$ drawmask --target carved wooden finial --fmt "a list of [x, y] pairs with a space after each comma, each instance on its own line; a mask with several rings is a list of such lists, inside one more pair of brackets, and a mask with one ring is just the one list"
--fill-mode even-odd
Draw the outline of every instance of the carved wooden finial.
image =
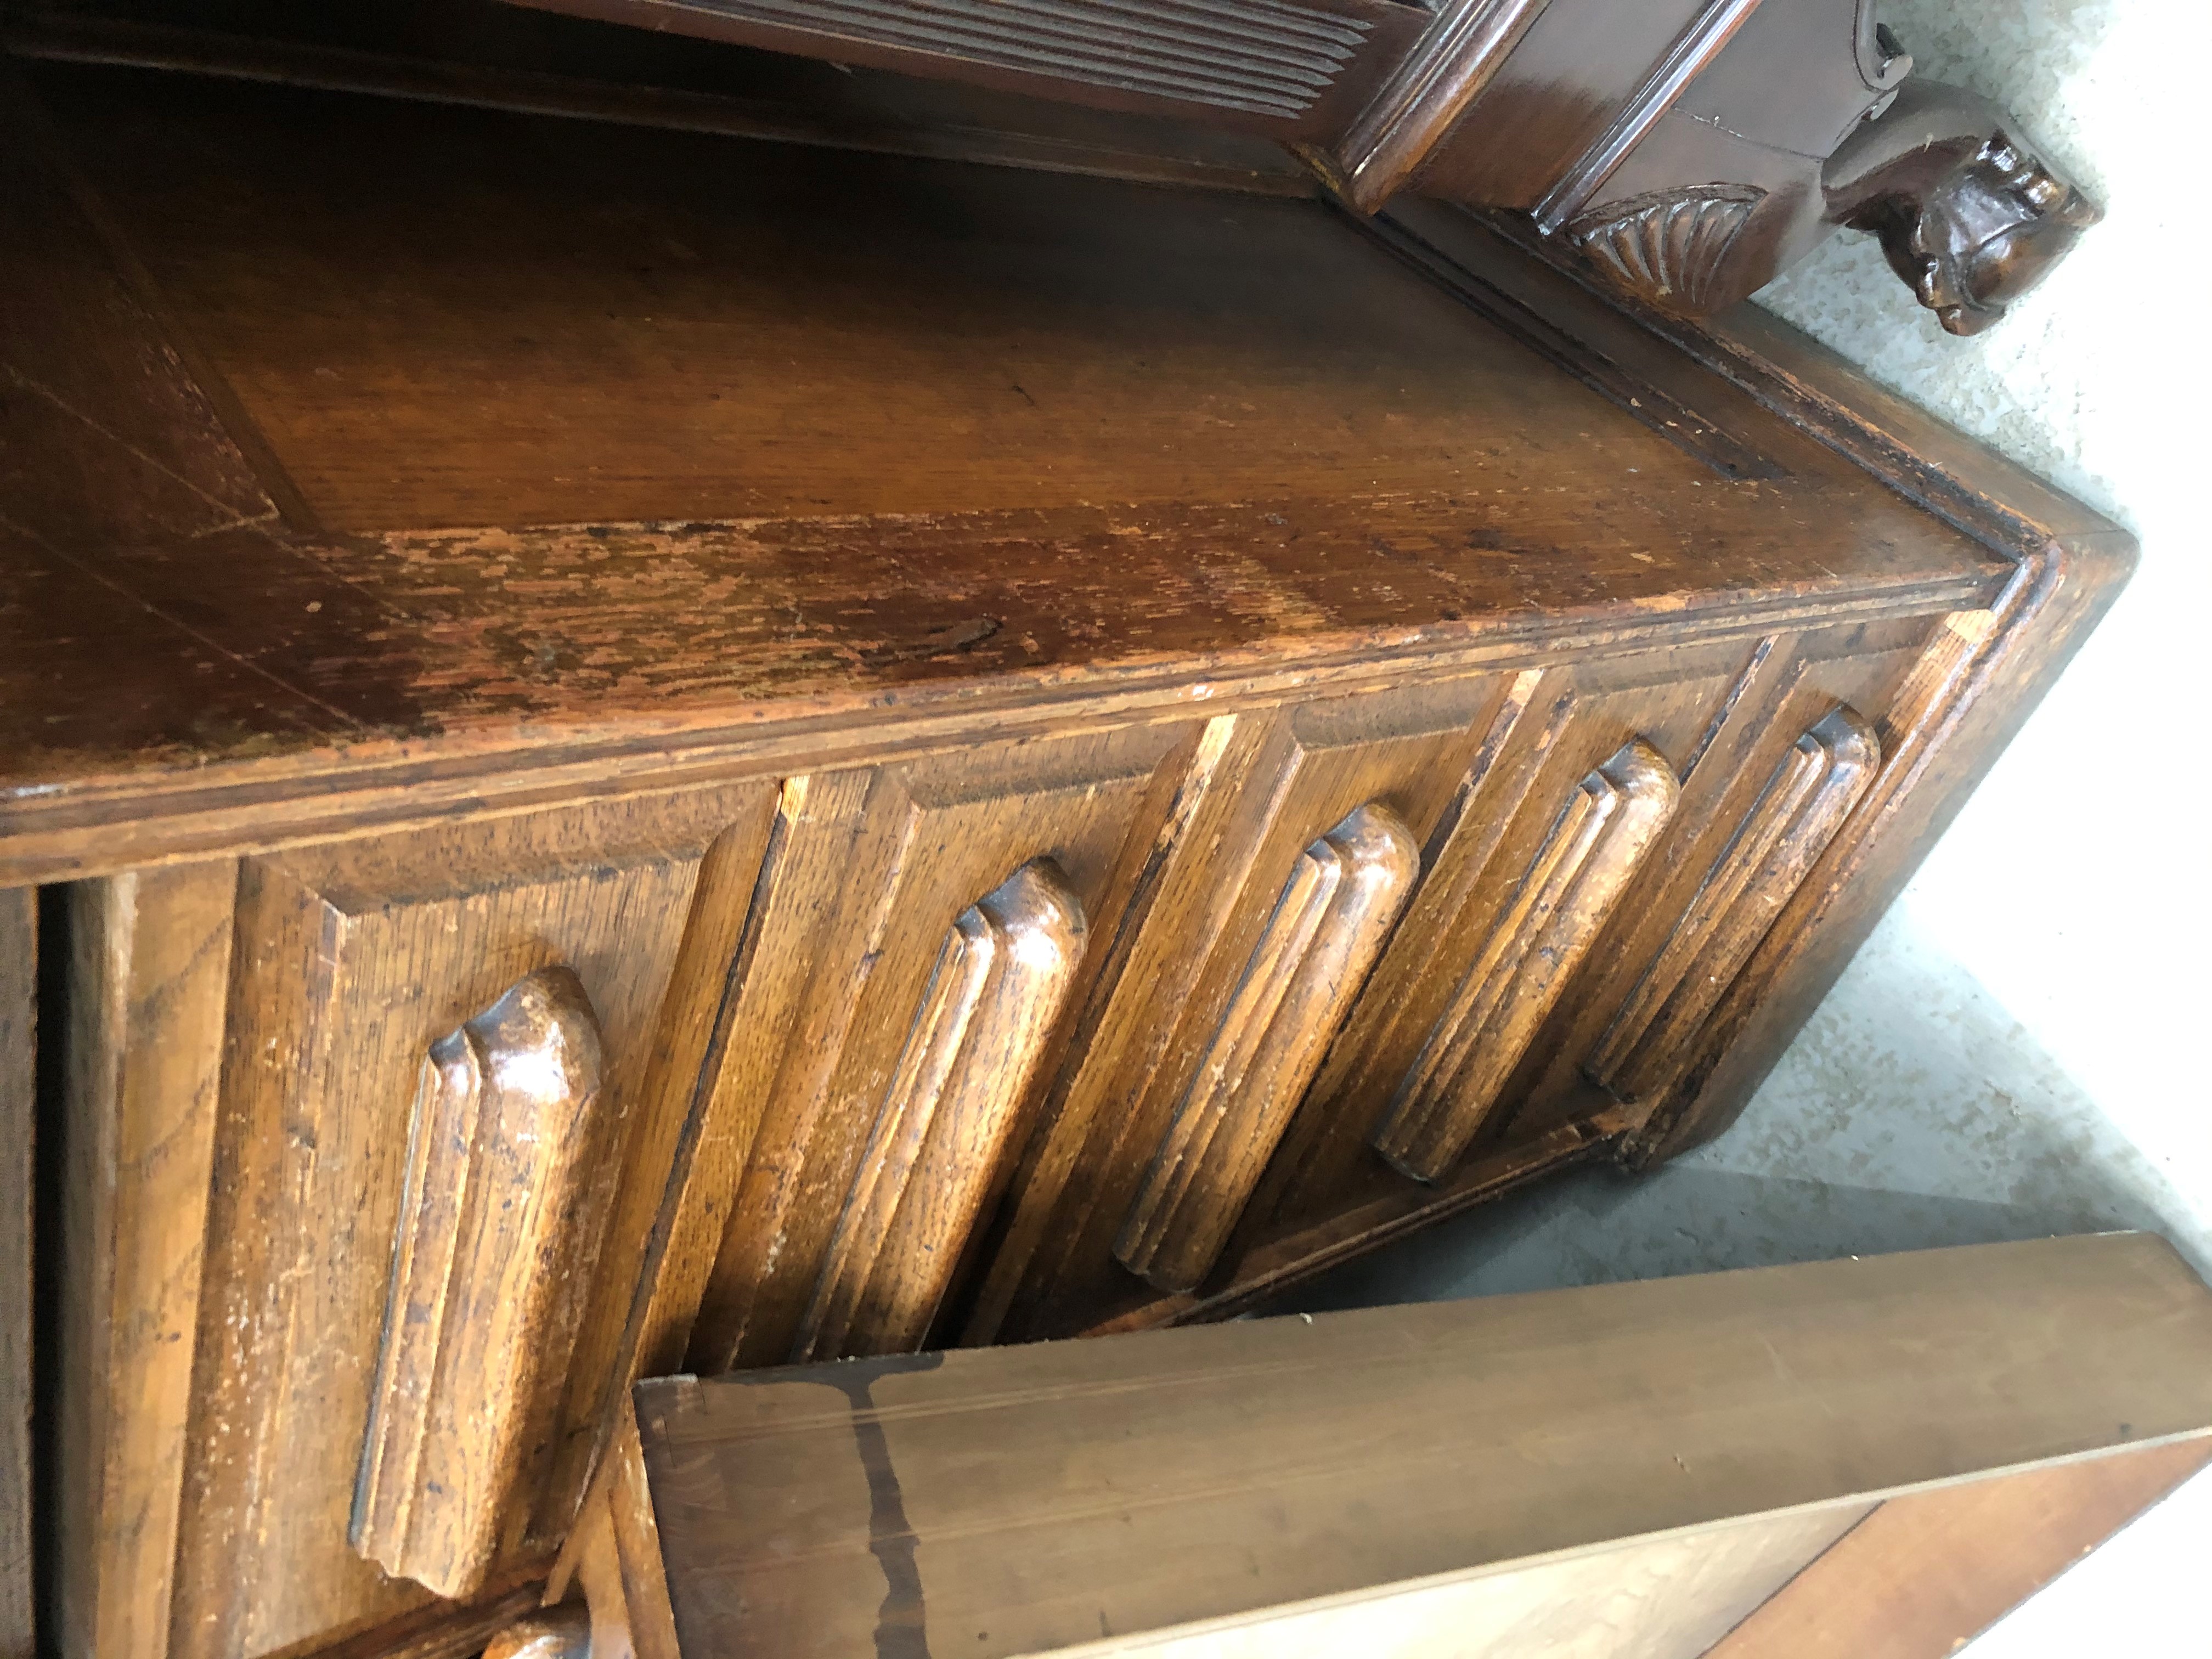
[[480, 1588], [497, 1553], [517, 1485], [526, 1472], [544, 1379], [561, 1376], [574, 1337], [575, 1299], [560, 1294], [585, 1241], [573, 1222], [602, 1141], [602, 1051], [598, 1021], [574, 972], [555, 966], [521, 979], [485, 1012], [430, 1046], [413, 1111], [405, 1189], [387, 1297], [384, 1334], [356, 1492], [352, 1534], [356, 1550], [388, 1571], [456, 1598]]

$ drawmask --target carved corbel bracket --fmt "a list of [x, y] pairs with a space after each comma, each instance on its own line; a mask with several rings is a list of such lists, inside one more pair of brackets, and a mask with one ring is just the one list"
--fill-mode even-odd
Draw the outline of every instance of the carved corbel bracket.
[[604, 1135], [601, 1037], [584, 988], [567, 967], [553, 967], [524, 977], [486, 1011], [429, 1047], [411, 1117], [404, 1194], [393, 1255], [381, 1348], [356, 1496], [351, 1539], [357, 1552], [394, 1576], [412, 1578], [447, 1598], [479, 1589], [495, 1559], [528, 1465], [548, 1380], [565, 1369], [580, 1299], [562, 1293], [590, 1243], [582, 1213]]
[[2082, 232], [2102, 219], [2102, 210], [2021, 138], [2019, 123], [1996, 106], [1962, 88], [1937, 82], [1906, 82], [1881, 116], [1868, 121], [1838, 149], [1824, 169], [1825, 211], [1828, 222], [1875, 234], [1890, 265], [1949, 333], [1969, 336], [1986, 328], [2074, 249]]

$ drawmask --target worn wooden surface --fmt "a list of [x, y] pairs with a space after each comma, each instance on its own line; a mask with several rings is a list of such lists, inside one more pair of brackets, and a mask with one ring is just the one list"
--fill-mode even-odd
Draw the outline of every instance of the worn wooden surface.
[[[0, 880], [86, 876], [88, 895], [234, 882], [200, 920], [232, 950], [218, 989], [118, 1026], [127, 1082], [162, 1019], [185, 1024], [158, 1063], [216, 1055], [202, 1176], [120, 1223], [205, 1250], [189, 1342], [144, 1369], [152, 1405], [88, 1387], [60, 1426], [68, 1468], [121, 1459], [63, 1528], [64, 1577], [100, 1659], [141, 1627], [185, 1659], [441, 1659], [476, 1643], [551, 1564], [636, 1376], [886, 1347], [1218, 1319], [1346, 1255], [1582, 1158], [1662, 1153], [1724, 1123], [2126, 568], [2118, 532], [1865, 388], [1826, 380], [1784, 336], [1756, 345], [1633, 313], [1463, 214], [1361, 223], [1311, 200], [956, 162], [1024, 161], [939, 120], [937, 160], [656, 131], [45, 65], [0, 161], [0, 284], [21, 316], [3, 398], [11, 560], [0, 566]], [[568, 961], [603, 1018], [616, 1133], [586, 1200], [610, 1206], [605, 1249], [570, 1263], [574, 1353], [541, 1369], [482, 1589], [459, 1603], [375, 1572], [347, 1544], [422, 1051], [526, 974]], [[1425, 1187], [1383, 1165], [1368, 1139], [1583, 781], [1640, 744], [1679, 790], [1608, 912], [1577, 928], [1462, 1158]], [[1373, 967], [1296, 996], [1254, 1139], [1167, 1204], [1184, 1259], [1151, 1285], [1115, 1256], [1181, 1102], [1259, 1020], [1270, 925], [1309, 848], [1365, 807], [1401, 823], [1418, 858]], [[1020, 1000], [985, 1066], [940, 1023], [909, 1057], [958, 1088], [907, 1087], [900, 1066], [930, 981], [964, 915], [1020, 870], [1051, 868], [1085, 926], [1060, 932], [1065, 990]], [[1881, 753], [1858, 803], [1716, 930], [1700, 902], [1795, 744], [1848, 708]], [[1586, 1076], [1606, 1032], [1684, 931], [1727, 942], [1717, 1000], [1652, 1045], [1656, 1086], [1624, 1106]], [[139, 1447], [181, 1446], [183, 1492], [139, 1524]], [[76, 1279], [144, 1273], [82, 1224], [69, 1237]], [[84, 1149], [137, 1132], [126, 1088], [71, 1132]], [[192, 932], [142, 928], [142, 967]]]
[[[52, 874], [395, 819], [464, 815], [495, 800], [780, 763], [775, 737], [819, 751], [830, 723], [877, 747], [948, 739], [965, 711], [1043, 724], [1086, 697], [1173, 706], [1199, 678], [1224, 700], [1290, 671], [1370, 678], [1383, 651], [1407, 667], [1849, 610], [1875, 613], [1981, 602], [2003, 568], [1715, 379], [1674, 373], [1676, 401], [1746, 434], [1785, 476], [1720, 478], [1640, 417], [1649, 373], [1595, 394], [1353, 237], [1322, 208], [1024, 174], [777, 148], [733, 170], [726, 141], [344, 100], [301, 109], [301, 94], [42, 70], [40, 87], [124, 254], [58, 202], [23, 202], [40, 239], [12, 244], [27, 318], [46, 317], [91, 274], [115, 289], [101, 331], [159, 373], [58, 389], [79, 413], [167, 473], [279, 477], [220, 508], [186, 494], [167, 513], [191, 549], [152, 547], [139, 520], [84, 525], [27, 491], [10, 507], [35, 546], [15, 566], [15, 788], [0, 810], [6, 867]], [[143, 693], [45, 713], [65, 665], [107, 651]], [[887, 234], [909, 278], [895, 306], [870, 296]], [[868, 234], [839, 235], [817, 208], [847, 199]], [[179, 726], [167, 671], [210, 714]], [[52, 195], [28, 145], [9, 164]], [[198, 572], [219, 556], [234, 578], [213, 592]], [[641, 197], [623, 151], [659, 180]], [[238, 418], [215, 422], [208, 380]], [[903, 200], [936, 211], [860, 214]]]
[[569, 1285], [595, 1260], [609, 1188], [599, 1173], [614, 1149], [599, 1022], [574, 971], [558, 965], [526, 975], [488, 1008], [428, 1048], [407, 1135], [407, 1165], [352, 1526], [354, 1547], [393, 1577], [412, 1578], [451, 1599], [480, 1591], [499, 1548], [501, 1527], [566, 1374], [583, 1300]]
[[173, 1566], [185, 1504], [183, 1472], [196, 1438], [192, 1395], [205, 1273], [204, 1246], [219, 1117], [225, 1005], [232, 969], [236, 866], [223, 861], [126, 875], [80, 885], [70, 892], [70, 961], [60, 1267], [71, 1292], [60, 1302], [57, 1512], [53, 1518], [57, 1635], [67, 1652], [161, 1654], [167, 1650]]
[[1115, 1650], [1087, 1644], [1701, 1527], [1834, 1506], [1834, 1522], [1800, 1540], [1801, 1563], [1887, 1493], [2212, 1432], [2212, 1294], [2164, 1243], [2143, 1235], [2102, 1235], [1162, 1333], [640, 1385], [637, 1422], [677, 1636], [693, 1658], [771, 1646], [790, 1655]]
[[35, 1645], [34, 1538], [32, 1475], [33, 1221], [33, 1177], [35, 1146], [38, 944], [38, 894], [32, 889], [0, 891], [0, 1659], [32, 1659]]
[[2196, 1439], [1889, 1498], [1711, 1649], [1711, 1659], [1945, 1659], [2212, 1460], [2212, 1443]]

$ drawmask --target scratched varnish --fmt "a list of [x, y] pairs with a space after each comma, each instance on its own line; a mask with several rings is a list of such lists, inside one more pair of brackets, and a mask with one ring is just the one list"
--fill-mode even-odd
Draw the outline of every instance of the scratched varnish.
[[[0, 882], [45, 906], [61, 1184], [55, 1637], [72, 1659], [447, 1659], [532, 1603], [640, 1377], [1216, 1320], [1345, 1256], [1579, 1160], [1648, 1164], [1723, 1131], [2126, 572], [2126, 538], [1751, 315], [1701, 331], [1635, 317], [1463, 213], [1408, 211], [1371, 234], [1287, 171], [1158, 156], [1052, 173], [947, 123], [932, 156], [52, 62], [21, 70], [0, 155]], [[0, 1027], [10, 1112], [30, 1072], [14, 981]], [[836, 135], [834, 97], [785, 136]]]

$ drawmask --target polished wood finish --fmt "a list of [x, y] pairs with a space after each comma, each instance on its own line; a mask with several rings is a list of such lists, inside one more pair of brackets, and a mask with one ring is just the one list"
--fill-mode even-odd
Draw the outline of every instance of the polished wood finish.
[[2070, 1567], [2148, 1507], [2212, 1462], [2212, 1445], [2200, 1438], [1890, 1498], [1711, 1648], [1709, 1659], [1857, 1659], [1872, 1653], [1891, 1659], [1947, 1659], [2015, 1606]]
[[592, 1261], [605, 1206], [590, 1204], [594, 1174], [610, 1152], [600, 1031], [586, 993], [571, 969], [556, 966], [525, 976], [488, 1009], [429, 1047], [408, 1130], [408, 1164], [351, 1530], [355, 1547], [395, 1577], [412, 1577], [446, 1597], [466, 1597], [482, 1588], [499, 1545], [499, 1526], [529, 1462], [532, 1410], [547, 1399], [546, 1379], [565, 1373], [581, 1310], [576, 1264]]
[[[1694, 1655], [1892, 1493], [2212, 1435], [2212, 1294], [2160, 1240], [2104, 1235], [985, 1351], [963, 1351], [638, 1387], [636, 1432], [673, 1632], [687, 1656], [737, 1653], [1108, 1652], [1146, 1637], [1193, 1654], [1329, 1650], [1298, 1624], [1306, 1609], [1371, 1606], [1340, 1638], [1374, 1632], [1394, 1595], [1495, 1579], [1524, 1568], [1724, 1526], [1765, 1530], [1763, 1547], [1615, 1567], [1628, 1589], [1677, 1576], [1705, 1623], [1650, 1610]], [[1532, 1604], [1575, 1592], [1572, 1577], [1516, 1588]]]
[[1444, 0], [1413, 27], [1413, 8], [1328, 0], [1328, 10], [1232, 0], [1164, 0], [1135, 8], [1090, 0], [1021, 0], [1018, 9], [920, 5], [912, 0], [728, 0], [708, 9], [673, 0], [521, 0], [554, 11], [935, 76], [1105, 107], [1170, 110], [1190, 120], [1262, 131], [1289, 144], [1359, 213], [1374, 213], [1405, 189], [1472, 207], [1525, 210], [1541, 233], [1588, 254], [1591, 270], [1646, 305], [1701, 317], [1749, 295], [1842, 225], [1878, 233], [1900, 277], [1953, 333], [1978, 332], [2064, 256], [2101, 211], [2039, 155], [2010, 117], [1964, 88], [1910, 80], [1913, 59], [1878, 22], [1870, 0]]
[[[1123, 162], [1132, 117], [1083, 116], [1083, 154], [1007, 146], [1015, 100], [933, 126], [873, 80], [792, 63], [769, 141], [609, 123], [650, 87], [560, 118], [509, 111], [490, 66], [460, 78], [467, 108], [351, 95], [43, 63], [9, 112], [23, 140], [0, 153], [0, 285], [27, 325], [5, 342], [9, 560], [0, 563], [0, 880], [71, 882], [65, 1068], [83, 1079], [59, 1156], [86, 1172], [162, 1121], [183, 1126], [185, 1164], [124, 1168], [118, 1198], [82, 1176], [58, 1273], [93, 1290], [64, 1358], [82, 1387], [56, 1435], [76, 1495], [56, 1529], [70, 1659], [453, 1659], [514, 1614], [596, 1499], [636, 1376], [1219, 1319], [1374, 1243], [1579, 1161], [1657, 1158], [1722, 1129], [2127, 570], [2124, 536], [1748, 317], [1715, 332], [1617, 301], [1555, 239], [1403, 198], [1368, 222], [1266, 176], [1247, 192], [1190, 147]], [[425, 1052], [532, 975], [565, 963], [600, 1021], [604, 1135], [576, 1188], [549, 1164], [527, 1196], [581, 1218], [544, 1238], [563, 1297], [530, 1365], [490, 1369], [465, 1598], [377, 1571], [348, 1541], [356, 1474], [399, 1415], [371, 1426], [395, 1248], [444, 1249], [407, 1188], [409, 1126]], [[1536, 945], [1498, 994], [1511, 1038], [1419, 1182], [1370, 1145], [1492, 941]], [[1594, 773], [1626, 803], [1671, 804], [1554, 938], [1527, 882]], [[1848, 708], [1873, 736], [1862, 793], [1780, 819], [1802, 738]], [[1722, 978], [1660, 1011], [1659, 1079], [1623, 1101], [1589, 1077], [1641, 984]], [[114, 1385], [118, 1311], [173, 1305], [186, 1335]], [[1317, 843], [1377, 854], [1362, 903], [1319, 906]], [[147, 1240], [200, 1265], [190, 1288], [155, 1282]], [[894, 110], [907, 122], [882, 143], [813, 143]], [[187, 959], [191, 994], [151, 994]]]
[[33, 1429], [33, 1178], [35, 1146], [38, 940], [38, 896], [33, 889], [0, 891], [0, 1262], [9, 1263], [0, 1281], [0, 1659], [31, 1659], [35, 1650], [35, 1600], [32, 1447]]

